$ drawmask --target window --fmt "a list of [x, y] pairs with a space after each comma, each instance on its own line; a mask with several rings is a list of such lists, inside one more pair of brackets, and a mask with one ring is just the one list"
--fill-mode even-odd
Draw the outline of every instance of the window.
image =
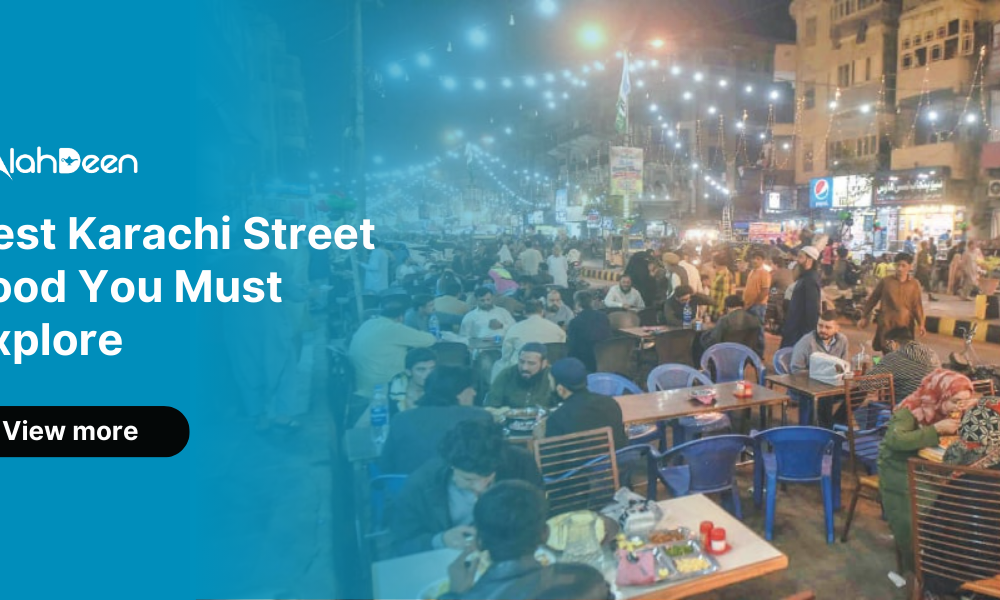
[[903, 69], [910, 69], [912, 66], [912, 55], [908, 53], [902, 56], [902, 60], [901, 64]]
[[844, 88], [851, 86], [851, 74], [852, 64], [838, 66], [837, 77], [837, 83], [839, 87]]
[[806, 89], [804, 96], [804, 109], [813, 109], [815, 106], [815, 88], [811, 86]]
[[865, 60], [865, 78], [864, 78], [866, 82], [871, 80], [871, 57], [867, 57]]
[[937, 30], [937, 37], [938, 39], [942, 39], [947, 36], [946, 35], [946, 27], [944, 26], [939, 26]]
[[866, 40], [866, 35], [868, 26], [866, 21], [862, 21], [858, 26], [858, 30], [856, 36], [856, 44], [863, 44]]
[[958, 38], [951, 38], [944, 41], [944, 60], [948, 60], [952, 59], [956, 57], [958, 53]]
[[811, 142], [803, 143], [803, 172], [812, 172], [814, 165], [814, 158], [813, 145]]
[[924, 39], [925, 43], [927, 43], [931, 42], [934, 38], [934, 32], [931, 30], [929, 30], [925, 32]]
[[957, 35], [959, 32], [959, 19], [955, 19], [948, 22], [947, 27], [947, 36]]
[[806, 19], [805, 33], [804, 38], [804, 44], [807, 46], [811, 46], [815, 45], [817, 36], [817, 17], [811, 17]]
[[936, 44], [931, 47], [931, 61], [934, 62], [942, 60], [943, 53], [941, 44]]
[[902, 46], [904, 50], [907, 50], [911, 48], [911, 38], [907, 37], [903, 39]]
[[927, 63], [927, 50], [926, 46], [921, 48], [917, 48], [914, 53], [915, 61], [914, 66], [925, 66]]
[[965, 33], [970, 33], [972, 32], [972, 28], [971, 21], [967, 20], [963, 20], [962, 23], [962, 32]]
[[922, 38], [920, 34], [915, 34], [917, 35], [914, 35], [912, 43], [914, 48], [922, 44]]
[[973, 54], [973, 41], [972, 36], [963, 36], [962, 41], [962, 55], [969, 55]]

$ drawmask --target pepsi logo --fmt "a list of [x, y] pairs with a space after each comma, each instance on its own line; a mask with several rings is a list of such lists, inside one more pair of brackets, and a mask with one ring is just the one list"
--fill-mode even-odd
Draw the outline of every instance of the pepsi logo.
[[816, 199], [823, 200], [830, 194], [830, 185], [828, 179], [817, 179], [813, 185], [813, 194]]

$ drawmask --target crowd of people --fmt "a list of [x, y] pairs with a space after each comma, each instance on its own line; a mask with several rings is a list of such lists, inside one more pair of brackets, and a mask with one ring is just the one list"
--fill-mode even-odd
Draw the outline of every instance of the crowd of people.
[[[616, 449], [629, 444], [620, 406], [613, 398], [587, 391], [587, 375], [598, 370], [594, 346], [615, 335], [609, 314], [618, 311], [638, 313], [655, 323], [682, 327], [702, 318], [715, 325], [696, 335], [692, 352], [698, 354], [715, 344], [739, 338], [763, 356], [764, 324], [776, 294], [785, 300], [780, 346], [791, 349], [790, 371], [809, 371], [810, 357], [820, 353], [847, 360], [851, 353], [837, 314], [824, 303], [824, 287], [858, 286], [865, 268], [852, 262], [844, 249], [804, 237], [795, 248], [752, 247], [741, 253], [731, 245], [696, 247], [668, 241], [633, 255], [616, 283], [605, 292], [573, 286], [572, 272], [579, 267], [582, 245], [573, 240], [500, 238], [475, 244], [470, 251], [457, 246], [446, 264], [417, 263], [410, 257], [371, 257], [361, 268], [385, 279], [366, 278], [366, 291], [379, 293], [380, 308], [359, 326], [351, 340], [349, 354], [355, 370], [356, 394], [365, 400], [384, 388], [390, 401], [391, 426], [378, 464], [382, 472], [409, 475], [391, 514], [391, 551], [400, 555], [446, 547], [464, 551], [450, 571], [454, 597], [550, 598], [573, 590], [574, 597], [607, 598], [608, 589], [597, 571], [580, 565], [541, 566], [531, 555], [545, 535], [546, 507], [542, 477], [531, 455], [509, 439], [497, 420], [498, 410], [541, 409], [549, 413], [535, 435], [554, 436], [610, 427]], [[927, 248], [897, 253], [883, 270], [862, 308], [864, 328], [877, 308], [873, 348], [883, 354], [871, 373], [892, 372], [898, 409], [893, 413], [879, 459], [886, 514], [909, 567], [909, 505], [904, 462], [921, 448], [936, 445], [942, 436], [958, 434], [964, 446], [947, 456], [958, 464], [996, 466], [1000, 443], [996, 398], [977, 398], [967, 377], [941, 368], [941, 359], [917, 338], [925, 333], [923, 301]], [[826, 399], [815, 408], [807, 397], [797, 397], [800, 424], [812, 424], [814, 411], [820, 426], [831, 427], [845, 418], [837, 399]], [[444, 364], [436, 351], [443, 339], [469, 343], [470, 364]], [[473, 548], [489, 549], [494, 565], [474, 582], [475, 560], [469, 558]], [[976, 425], [952, 413], [978, 409]], [[494, 347], [475, 346], [474, 340], [494, 340]], [[384, 267], [399, 262], [393, 278]]]

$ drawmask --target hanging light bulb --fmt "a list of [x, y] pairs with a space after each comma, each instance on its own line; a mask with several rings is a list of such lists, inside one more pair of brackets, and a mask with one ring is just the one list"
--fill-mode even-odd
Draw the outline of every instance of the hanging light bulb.
[[515, 21], [514, 17], [513, 12], [510, 13], [509, 22], [509, 26], [513, 26], [512, 27], [515, 25]]
[[450, 53], [451, 51], [452, 53], [452, 45], [450, 41], [449, 41], [447, 46], [447, 50], [446, 51]]

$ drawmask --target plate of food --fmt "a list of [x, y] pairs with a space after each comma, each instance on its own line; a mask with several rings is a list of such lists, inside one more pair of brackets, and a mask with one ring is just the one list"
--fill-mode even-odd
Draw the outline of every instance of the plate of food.
[[566, 525], [573, 515], [586, 515], [592, 518], [595, 537], [602, 545], [614, 539], [619, 530], [618, 524], [612, 519], [591, 511], [575, 511], [555, 516], [548, 520], [549, 532], [549, 537], [546, 543], [547, 547], [558, 552], [565, 551], [568, 531]]

